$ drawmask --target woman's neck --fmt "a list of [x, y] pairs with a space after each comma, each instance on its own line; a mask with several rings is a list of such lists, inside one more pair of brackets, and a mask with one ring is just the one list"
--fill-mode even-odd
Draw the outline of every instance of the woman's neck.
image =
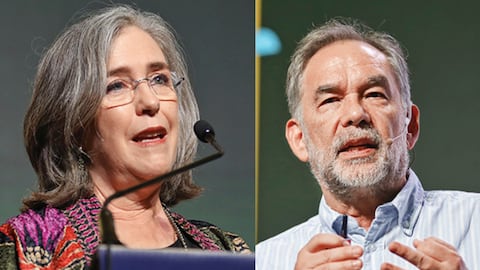
[[[112, 214], [114, 222], [116, 234], [121, 242], [125, 245], [132, 248], [159, 248], [168, 247], [176, 241], [177, 237], [173, 226], [167, 216], [159, 197], [158, 191], [148, 194], [144, 193], [135, 193], [115, 199], [108, 205], [108, 209]], [[108, 197], [115, 193], [110, 189], [104, 189], [94, 184], [94, 193], [102, 205]]]

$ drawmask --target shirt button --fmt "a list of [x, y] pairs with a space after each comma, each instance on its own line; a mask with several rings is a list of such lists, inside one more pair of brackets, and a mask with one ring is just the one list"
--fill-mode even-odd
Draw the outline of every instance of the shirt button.
[[405, 229], [406, 228], [410, 227], [410, 222], [408, 220], [404, 220], [402, 223], [402, 225]]
[[377, 248], [373, 245], [367, 245], [365, 249], [367, 253], [370, 253], [375, 251], [376, 249]]

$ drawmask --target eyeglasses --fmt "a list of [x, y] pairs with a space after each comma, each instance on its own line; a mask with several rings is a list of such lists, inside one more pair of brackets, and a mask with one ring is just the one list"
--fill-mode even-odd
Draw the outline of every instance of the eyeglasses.
[[177, 96], [176, 89], [181, 84], [184, 79], [183, 77], [179, 78], [174, 71], [170, 73], [154, 73], [148, 77], [136, 80], [125, 78], [115, 80], [107, 85], [106, 94], [103, 99], [102, 103], [106, 108], [110, 108], [125, 105], [132, 102], [135, 96], [135, 91], [142, 82], [147, 82], [154, 95], [161, 101], [177, 101]]

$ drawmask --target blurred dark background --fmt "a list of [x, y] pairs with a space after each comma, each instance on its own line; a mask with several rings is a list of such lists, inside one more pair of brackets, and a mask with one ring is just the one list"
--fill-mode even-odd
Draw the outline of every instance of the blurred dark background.
[[284, 125], [289, 116], [284, 92], [286, 73], [290, 57], [297, 43], [314, 25], [318, 25], [331, 18], [340, 16], [356, 18], [377, 30], [385, 31], [397, 38], [406, 49], [411, 73], [412, 99], [421, 109], [421, 127], [420, 138], [412, 154], [414, 159], [412, 167], [420, 178], [425, 189], [456, 189], [480, 192], [480, 157], [480, 143], [478, 138], [480, 109], [479, 65], [480, 61], [480, 23], [477, 18], [480, 4], [474, 1], [357, 1], [353, 0], [335, 1], [286, 1], [262, 0], [262, 12], [261, 25], [275, 30], [282, 44], [282, 50], [279, 54], [261, 58], [260, 116], [259, 133], [258, 225], [257, 232], [259, 241], [274, 235], [317, 214], [321, 191], [306, 165], [298, 161], [291, 152], [284, 137]]
[[[218, 142], [225, 148], [226, 155], [219, 160], [194, 170], [196, 182], [206, 189], [200, 198], [182, 203], [174, 209], [189, 218], [205, 220], [243, 236], [251, 246], [254, 242], [254, 0], [234, 0], [230, 1], [214, 0], [190, 1], [186, 0], [166, 1], [112, 1], [116, 3], [127, 3], [160, 15], [174, 27], [183, 46], [188, 60], [190, 76], [198, 100], [202, 119], [208, 120], [215, 128]], [[0, 193], [0, 216], [1, 222], [18, 213], [22, 198], [36, 187], [36, 178], [24, 149], [22, 132], [23, 118], [31, 93], [31, 87], [41, 53], [67, 25], [84, 11], [104, 7], [107, 1], [74, 1], [52, 0], [46, 1], [21, 0], [17, 1], [3, 1], [0, 5], [1, 40], [0, 45], [0, 75], [1, 79], [0, 104], [2, 129], [0, 137], [0, 169], [2, 173]], [[213, 152], [210, 146], [201, 144], [199, 157]]]

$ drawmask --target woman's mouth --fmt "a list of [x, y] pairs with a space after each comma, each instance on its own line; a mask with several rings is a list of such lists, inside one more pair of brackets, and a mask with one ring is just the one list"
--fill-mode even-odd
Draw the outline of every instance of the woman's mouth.
[[139, 143], [149, 143], [154, 142], [161, 141], [166, 137], [167, 133], [166, 129], [163, 127], [151, 127], [153, 128], [148, 128], [142, 131], [136, 135], [132, 138], [133, 141]]

